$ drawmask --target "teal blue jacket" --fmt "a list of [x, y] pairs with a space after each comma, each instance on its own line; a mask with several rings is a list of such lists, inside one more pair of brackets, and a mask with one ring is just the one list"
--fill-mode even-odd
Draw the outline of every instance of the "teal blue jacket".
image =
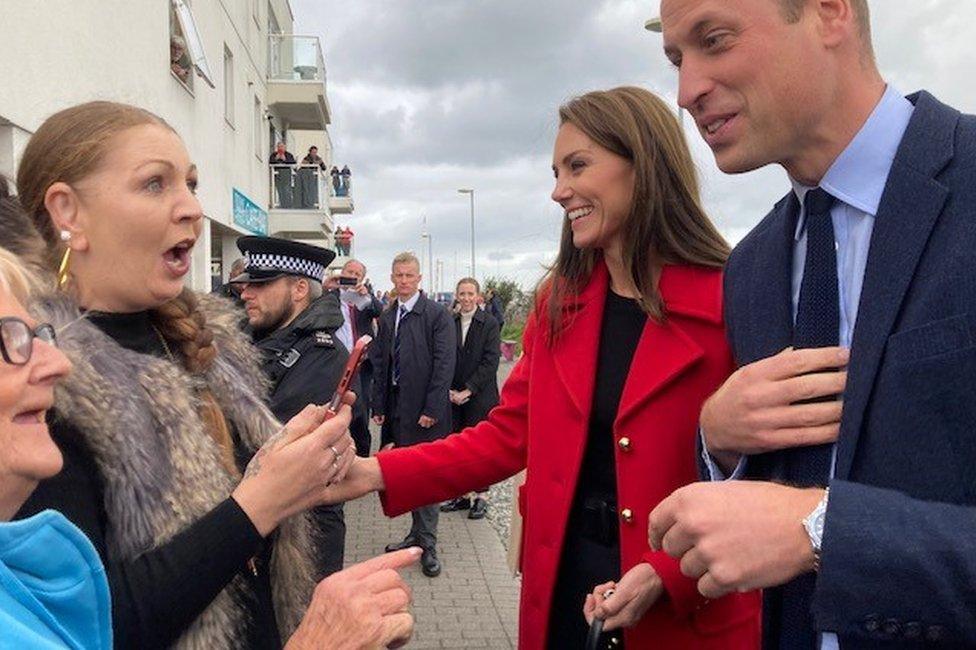
[[84, 534], [59, 513], [47, 510], [25, 520], [0, 523], [0, 649], [27, 648], [70, 648], [82, 650], [112, 649], [111, 606], [108, 585], [103, 566], [93, 546]]

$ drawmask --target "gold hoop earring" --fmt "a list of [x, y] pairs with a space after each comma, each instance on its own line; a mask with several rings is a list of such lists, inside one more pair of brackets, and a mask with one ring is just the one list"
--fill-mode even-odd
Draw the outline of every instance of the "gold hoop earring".
[[[71, 252], [71, 247], [67, 245], [65, 251], [61, 259], [57, 276], [58, 287], [60, 290], [64, 290], [69, 280], [69, 268]], [[61, 240], [67, 243], [70, 239], [70, 231], [61, 231]]]

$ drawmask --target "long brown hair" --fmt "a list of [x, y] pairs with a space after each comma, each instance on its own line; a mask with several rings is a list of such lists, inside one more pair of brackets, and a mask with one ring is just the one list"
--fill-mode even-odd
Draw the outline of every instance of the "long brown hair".
[[[56, 181], [72, 185], [87, 177], [101, 165], [112, 139], [130, 128], [147, 125], [158, 125], [175, 132], [162, 118], [146, 110], [122, 103], [95, 101], [68, 108], [49, 117], [29, 140], [18, 169], [17, 188], [21, 205], [47, 244], [44, 264], [54, 272], [66, 248], [45, 206], [45, 193]], [[210, 368], [216, 356], [212, 334], [191, 290], [185, 288], [180, 295], [152, 311], [152, 319], [171, 348], [177, 352], [185, 369], [192, 374], [202, 375]], [[230, 431], [225, 418], [212, 393], [205, 389], [200, 392], [200, 415], [209, 434], [220, 447], [222, 462], [232, 474], [237, 474]]]
[[[721, 269], [731, 249], [701, 208], [697, 174], [681, 128], [672, 110], [660, 99], [649, 91], [635, 87], [619, 87], [610, 90], [589, 92], [573, 99], [559, 108], [560, 125], [573, 124], [600, 146], [627, 160], [633, 165], [635, 182], [631, 208], [623, 226], [623, 262], [639, 293], [638, 303], [651, 318], [664, 319], [664, 307], [656, 283], [656, 273], [663, 264], [687, 264]], [[568, 300], [579, 293], [589, 278], [600, 253], [594, 249], [579, 249], [574, 246], [571, 227], [567, 219], [563, 225], [557, 258], [540, 284], [539, 293], [548, 305], [548, 343], [554, 343], [565, 328], [564, 309]]]

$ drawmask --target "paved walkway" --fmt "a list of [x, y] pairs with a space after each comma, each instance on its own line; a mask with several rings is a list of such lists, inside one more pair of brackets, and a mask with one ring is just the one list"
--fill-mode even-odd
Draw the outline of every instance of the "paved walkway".
[[[448, 648], [457, 650], [470, 648], [513, 649], [517, 644], [517, 615], [520, 580], [512, 576], [507, 564], [506, 552], [499, 535], [487, 519], [475, 521], [467, 519], [466, 513], [441, 513], [438, 528], [438, 554], [443, 566], [442, 575], [432, 579], [423, 575], [418, 566], [405, 571], [404, 576], [413, 591], [416, 628], [409, 648]], [[347, 529], [345, 559], [347, 566], [380, 554], [387, 543], [401, 540], [410, 529], [411, 519], [409, 514], [393, 519], [383, 516], [377, 495], [371, 495], [345, 505], [345, 517]], [[502, 363], [499, 372], [500, 384], [507, 376], [512, 364]], [[379, 438], [378, 430], [373, 430], [374, 442]]]
[[[442, 575], [432, 579], [423, 575], [418, 566], [405, 571], [404, 576], [413, 591], [416, 626], [411, 648], [515, 648], [517, 641], [517, 610], [520, 582], [512, 576], [507, 565], [505, 550], [498, 535], [487, 520], [470, 521], [463, 513], [441, 513], [438, 535], [438, 553], [443, 565]], [[409, 530], [411, 521], [409, 514], [391, 520], [382, 515], [378, 497], [371, 495], [345, 505], [347, 531], [345, 560], [348, 565], [380, 554], [388, 542], [401, 540]]]

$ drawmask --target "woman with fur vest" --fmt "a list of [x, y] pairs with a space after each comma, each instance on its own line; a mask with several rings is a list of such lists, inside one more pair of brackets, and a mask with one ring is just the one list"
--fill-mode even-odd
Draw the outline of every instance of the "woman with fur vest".
[[30, 262], [50, 275], [57, 271], [61, 290], [35, 300], [35, 314], [56, 327], [60, 344], [74, 364], [74, 372], [57, 388], [50, 432], [64, 454], [64, 471], [39, 485], [17, 516], [26, 517], [48, 508], [60, 511], [92, 541], [106, 568], [112, 599], [112, 616], [116, 647], [275, 648], [296, 629], [313, 593], [310, 533], [305, 511], [318, 504], [328, 483], [341, 480], [354, 456], [348, 431], [324, 420], [324, 409], [312, 405], [281, 428], [262, 403], [265, 388], [253, 349], [237, 327], [239, 316], [220, 298], [196, 295], [182, 286], [203, 216], [195, 194], [197, 173], [180, 138], [161, 118], [139, 108], [107, 102], [94, 102], [60, 111], [42, 124], [25, 148], [17, 179], [18, 194], [32, 228], [0, 227], [0, 245], [34, 257]]

